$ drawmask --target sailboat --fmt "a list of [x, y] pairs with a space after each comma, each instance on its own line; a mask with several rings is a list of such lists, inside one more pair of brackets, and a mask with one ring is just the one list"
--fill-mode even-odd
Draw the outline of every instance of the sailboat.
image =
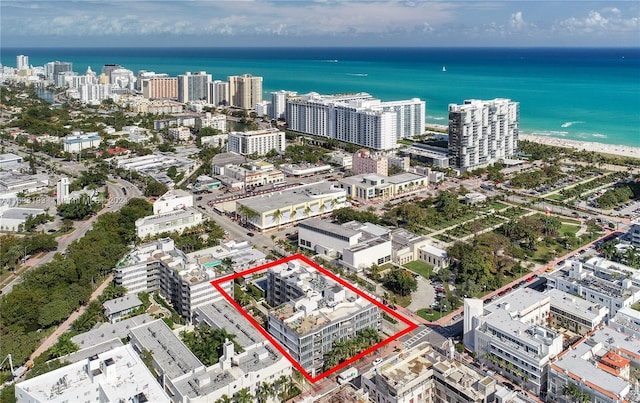
[[442, 72], [446, 72], [446, 66], [443, 66], [442, 68]]

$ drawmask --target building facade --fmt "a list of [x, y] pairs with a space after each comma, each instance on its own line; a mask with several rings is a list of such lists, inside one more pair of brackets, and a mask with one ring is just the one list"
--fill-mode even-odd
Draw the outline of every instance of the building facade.
[[251, 74], [245, 74], [238, 76], [228, 76], [229, 89], [230, 105], [231, 106], [246, 110], [254, 110], [257, 103], [262, 102], [262, 86], [263, 78], [250, 75]]
[[286, 147], [285, 133], [275, 128], [246, 132], [230, 132], [228, 136], [228, 151], [237, 153], [243, 155], [250, 155], [255, 154], [260, 155], [264, 155], [273, 150], [280, 152], [284, 151]]
[[386, 176], [388, 175], [388, 162], [387, 157], [372, 155], [370, 151], [365, 149], [362, 149], [353, 154], [352, 161], [352, 166], [351, 170], [356, 174], [364, 174], [373, 173]]
[[379, 330], [381, 326], [380, 309], [349, 289], [344, 288], [315, 269], [298, 260], [294, 260], [272, 267], [267, 272], [267, 299], [274, 308], [268, 315], [268, 331], [312, 377], [323, 372], [323, 354], [331, 350], [335, 341], [342, 341], [352, 338], [355, 333], [367, 328]]
[[519, 103], [506, 99], [497, 98], [489, 101], [473, 100], [465, 100], [463, 105], [449, 104], [449, 152], [450, 160], [454, 166], [464, 171], [487, 166], [513, 156], [517, 153], [519, 128]]
[[63, 147], [63, 152], [77, 153], [83, 150], [98, 147], [101, 143], [102, 138], [96, 134], [89, 133], [85, 134], [81, 134], [69, 135], [62, 139]]
[[210, 74], [208, 74], [204, 71], [191, 74], [191, 72], [187, 72], [183, 75], [178, 75], [177, 82], [178, 101], [184, 103], [191, 101], [204, 100], [208, 100], [209, 86], [212, 79]]
[[144, 97], [148, 99], [171, 99], [173, 100], [178, 99], [178, 78], [174, 77], [153, 77], [142, 81], [142, 92]]

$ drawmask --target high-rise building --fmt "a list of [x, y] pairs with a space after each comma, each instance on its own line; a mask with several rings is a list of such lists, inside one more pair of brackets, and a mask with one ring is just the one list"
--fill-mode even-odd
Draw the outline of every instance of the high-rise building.
[[53, 61], [55, 62], [50, 62], [45, 65], [45, 74], [49, 80], [53, 81], [56, 85], [60, 84], [64, 85], [64, 80], [61, 80], [57, 77], [66, 72], [72, 72], [72, 63], [67, 62]]
[[488, 166], [515, 155], [518, 147], [519, 119], [519, 102], [513, 102], [509, 99], [497, 98], [489, 101], [477, 100], [465, 100], [463, 105], [449, 104], [449, 154], [453, 165], [464, 171]]
[[246, 110], [253, 110], [258, 102], [262, 102], [262, 77], [255, 77], [249, 74], [245, 74], [238, 76], [228, 76], [229, 87], [230, 105], [239, 108]]
[[29, 67], [29, 63], [28, 56], [22, 55], [18, 55], [16, 58], [16, 66], [17, 70], [21, 70], [30, 68]]
[[271, 113], [269, 117], [272, 119], [285, 119], [286, 113], [286, 106], [287, 98], [298, 94], [295, 92], [281, 90], [276, 92], [271, 92], [271, 98], [272, 96], [271, 105]]
[[178, 99], [178, 79], [174, 77], [152, 77], [154, 78], [143, 79], [142, 84], [142, 90], [144, 98], [153, 99]]
[[183, 75], [178, 75], [177, 80], [178, 101], [185, 103], [191, 101], [204, 100], [208, 100], [209, 83], [211, 82], [212, 78], [211, 74], [208, 74], [204, 71], [193, 73], [187, 72]]
[[123, 67], [117, 64], [105, 64], [102, 69], [102, 74], [104, 74], [108, 77], [111, 83], [111, 74], [114, 70], [121, 69]]
[[229, 83], [225, 81], [215, 80], [209, 84], [209, 103], [218, 106], [225, 106], [230, 104], [229, 89]]
[[417, 99], [387, 103], [373, 97], [367, 93], [346, 94], [330, 96], [312, 93], [287, 99], [286, 116], [289, 129], [302, 133], [337, 139], [346, 142], [360, 145], [378, 150], [388, 150], [396, 147], [398, 138], [408, 137], [421, 133], [424, 125], [424, 102]]

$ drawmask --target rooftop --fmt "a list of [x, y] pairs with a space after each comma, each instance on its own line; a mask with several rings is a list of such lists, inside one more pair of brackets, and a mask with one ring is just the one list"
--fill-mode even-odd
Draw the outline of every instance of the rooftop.
[[44, 213], [44, 210], [40, 209], [26, 208], [10, 208], [0, 213], [0, 218], [15, 219], [25, 219], [31, 216], [35, 216]]
[[246, 349], [247, 347], [259, 344], [265, 341], [264, 337], [238, 310], [233, 307], [226, 301], [222, 300], [218, 300], [208, 305], [198, 307], [194, 315], [197, 319], [199, 323], [204, 322], [215, 328], [224, 329], [236, 335], [235, 341], [242, 347]]
[[326, 232], [345, 237], [350, 238], [361, 233], [361, 231], [354, 229], [326, 220], [315, 218], [310, 218], [297, 224], [301, 227], [313, 230], [325, 231]]
[[333, 187], [330, 183], [322, 182], [319, 182], [284, 190], [276, 191], [258, 196], [238, 200], [237, 204], [245, 206], [259, 213], [267, 213], [286, 206], [299, 205], [305, 203], [309, 203], [324, 197], [331, 197], [336, 198], [346, 196], [346, 191], [342, 189]]
[[130, 309], [135, 308], [142, 305], [142, 301], [134, 294], [128, 294], [128, 295], [103, 302], [103, 306], [105, 309], [107, 315], [111, 315], [115, 313]]
[[559, 308], [563, 311], [569, 313], [578, 317], [586, 319], [590, 321], [603, 316], [608, 310], [601, 305], [596, 303], [590, 302], [584, 299], [566, 293], [557, 289], [550, 289], [545, 292], [549, 295], [551, 305]]
[[168, 379], [173, 379], [197, 370], [201, 370], [205, 367], [197, 358], [168, 327], [163, 320], [157, 320], [130, 330], [133, 339], [134, 338], [145, 350], [153, 351], [153, 358], [154, 360]]
[[149, 371], [131, 345], [125, 345], [92, 357], [87, 360], [71, 364], [20, 383], [16, 385], [16, 395], [19, 401], [26, 400], [26, 396], [21, 397], [22, 389], [39, 401], [77, 401], [79, 396], [84, 396], [84, 400], [125, 401], [132, 401], [169, 402], [169, 398]]

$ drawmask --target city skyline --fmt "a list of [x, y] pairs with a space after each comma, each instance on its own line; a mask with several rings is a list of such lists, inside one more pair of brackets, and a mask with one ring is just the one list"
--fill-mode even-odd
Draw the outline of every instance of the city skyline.
[[2, 47], [89, 47], [184, 46], [188, 47], [369, 46], [421, 46], [546, 47], [579, 46], [618, 47], [640, 45], [640, 6], [637, 2], [574, 1], [570, 2], [474, 1], [435, 2], [429, 1], [286, 1], [270, 0], [173, 2], [161, 1], [111, 2], [77, 1], [40, 1], [11, 0], [0, 3]]

